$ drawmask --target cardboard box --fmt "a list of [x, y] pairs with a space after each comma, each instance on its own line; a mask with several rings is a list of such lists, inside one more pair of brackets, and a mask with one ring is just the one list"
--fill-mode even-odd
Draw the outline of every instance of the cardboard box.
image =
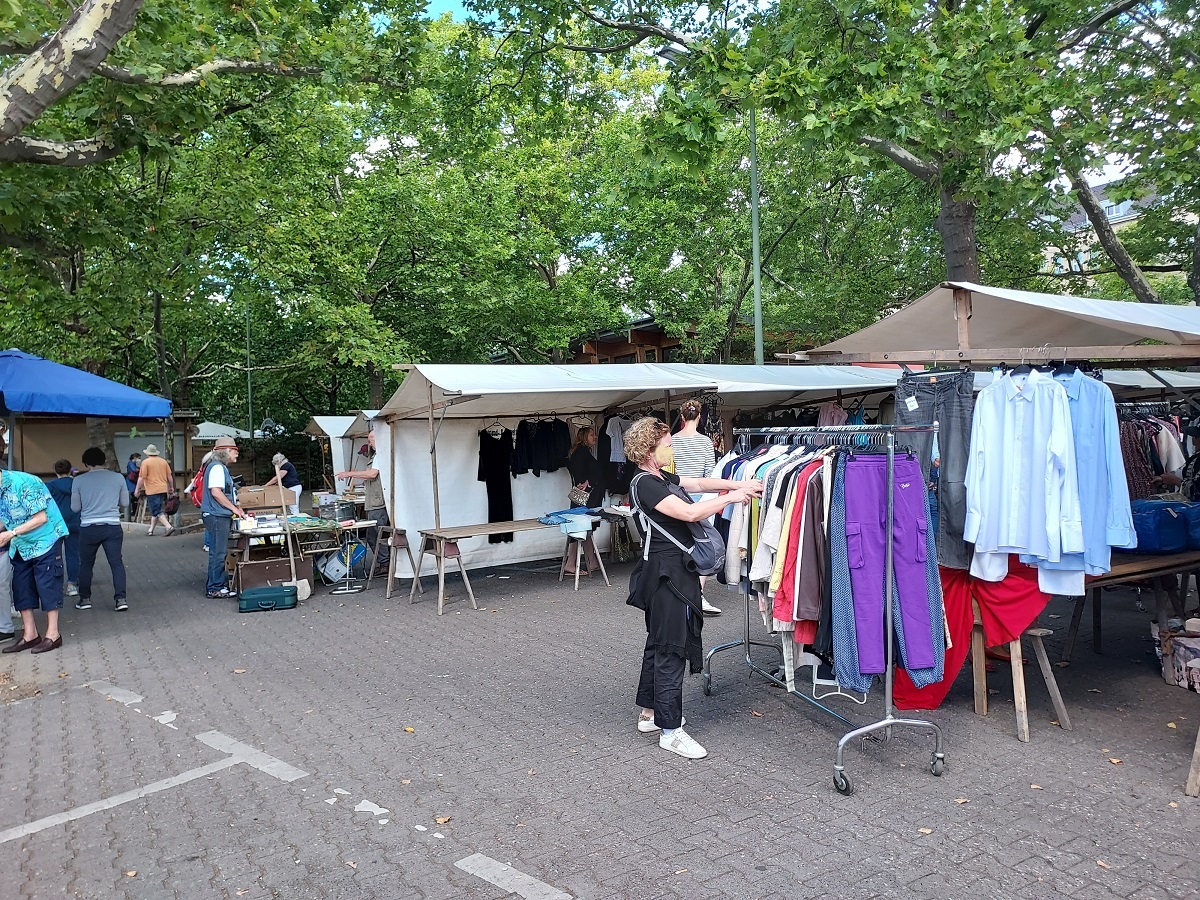
[[237, 493], [237, 503], [244, 510], [263, 509], [278, 513], [286, 505], [292, 505], [295, 501], [295, 496], [293, 492], [277, 484], [269, 487], [253, 486], [241, 488]]

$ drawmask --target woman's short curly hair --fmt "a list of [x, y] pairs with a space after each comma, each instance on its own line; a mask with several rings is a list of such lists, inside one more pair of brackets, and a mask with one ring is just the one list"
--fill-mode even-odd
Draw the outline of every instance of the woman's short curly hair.
[[657, 419], [650, 417], [644, 417], [634, 422], [625, 433], [623, 440], [623, 445], [627, 459], [637, 465], [642, 465], [648, 458], [662, 437], [670, 433], [668, 426]]

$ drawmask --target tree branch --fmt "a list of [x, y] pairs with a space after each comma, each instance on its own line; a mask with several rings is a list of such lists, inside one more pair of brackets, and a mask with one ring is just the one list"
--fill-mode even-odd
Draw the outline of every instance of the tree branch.
[[1124, 14], [1148, 1], [1146, 0], [1122, 0], [1096, 14], [1092, 19], [1067, 34], [1056, 50], [1061, 54], [1074, 48], [1096, 32], [1112, 19]]
[[1116, 234], [1095, 193], [1079, 171], [1071, 171], [1067, 173], [1081, 206], [1093, 228], [1099, 242], [1112, 261], [1117, 271], [1140, 303], [1161, 303], [1161, 299], [1138, 265], [1132, 258]]
[[[215, 59], [183, 72], [155, 76], [105, 64], [96, 68], [96, 74], [110, 80], [125, 84], [179, 88], [195, 86], [206, 78], [227, 74], [240, 75], [264, 75], [283, 78], [309, 78], [322, 76], [324, 69], [316, 66], [288, 66], [278, 62], [229, 59]], [[401, 84], [369, 76], [360, 76], [357, 81], [399, 88]]]
[[0, 145], [18, 135], [50, 107], [73, 90], [102, 64], [118, 41], [133, 28], [144, 0], [84, 0], [56, 33], [38, 48], [0, 76]]
[[869, 135], [860, 135], [856, 142], [879, 153], [894, 162], [910, 174], [922, 181], [928, 183], [932, 183], [940, 173], [937, 166], [921, 159], [909, 151], [890, 141]]
[[110, 137], [101, 135], [76, 141], [55, 141], [18, 135], [0, 143], [0, 162], [37, 163], [68, 167], [83, 167], [106, 161], [119, 155], [126, 149]]
[[596, 13], [583, 3], [578, 3], [578, 9], [590, 20], [602, 26], [613, 30], [629, 32], [639, 36], [637, 43], [652, 37], [657, 37], [670, 42], [678, 44], [691, 51], [693, 44], [692, 39], [678, 32], [655, 24], [626, 21], [619, 21], [607, 18]]
[[[1106, 274], [1119, 273], [1116, 267], [1102, 269], [1082, 270], [1073, 270], [1059, 273], [1049, 272], [1040, 272], [1027, 277], [1046, 277], [1064, 279], [1078, 277], [1091, 277]], [[1184, 266], [1180, 264], [1164, 264], [1162, 265], [1140, 265], [1139, 268], [1143, 271], [1166, 273], [1172, 273], [1184, 271]]]

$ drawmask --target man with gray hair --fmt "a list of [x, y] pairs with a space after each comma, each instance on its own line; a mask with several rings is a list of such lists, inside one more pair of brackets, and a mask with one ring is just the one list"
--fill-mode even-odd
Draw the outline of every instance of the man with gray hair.
[[247, 514], [236, 504], [236, 489], [228, 466], [237, 461], [239, 451], [232, 437], [219, 437], [215, 443], [211, 459], [205, 471], [201, 502], [201, 507], [209, 556], [206, 586], [206, 596], [211, 599], [230, 599], [238, 596], [228, 588], [226, 573], [226, 560], [233, 517], [248, 518]]

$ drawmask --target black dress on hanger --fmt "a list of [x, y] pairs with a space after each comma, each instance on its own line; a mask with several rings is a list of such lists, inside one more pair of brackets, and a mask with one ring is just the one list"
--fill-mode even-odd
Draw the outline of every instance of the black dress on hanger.
[[[488, 522], [513, 521], [513, 507], [511, 473], [514, 449], [512, 431], [504, 428], [497, 436], [485, 429], [478, 432], [480, 441], [477, 480], [485, 483], [488, 497]], [[489, 534], [488, 543], [512, 542], [513, 533]]]

